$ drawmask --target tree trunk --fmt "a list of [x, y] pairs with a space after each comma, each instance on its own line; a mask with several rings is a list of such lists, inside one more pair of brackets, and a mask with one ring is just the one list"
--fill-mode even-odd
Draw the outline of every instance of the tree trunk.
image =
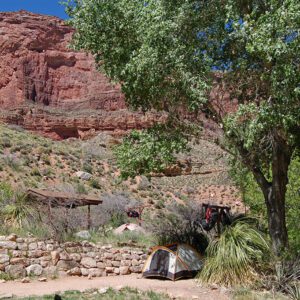
[[288, 236], [286, 224], [285, 207], [285, 199], [288, 181], [288, 170], [291, 159], [292, 152], [286, 142], [277, 135], [274, 135], [272, 159], [272, 182], [268, 182], [259, 170], [254, 170], [253, 172], [255, 177], [263, 192], [267, 208], [269, 233], [272, 241], [272, 246], [273, 250], [277, 256], [281, 255], [283, 250], [288, 247]]

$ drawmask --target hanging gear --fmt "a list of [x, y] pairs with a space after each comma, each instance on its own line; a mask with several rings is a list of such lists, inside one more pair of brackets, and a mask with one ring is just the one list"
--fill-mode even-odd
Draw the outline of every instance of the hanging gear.
[[140, 216], [140, 215], [137, 211], [133, 210], [129, 210], [128, 212], [127, 210], [127, 216], [131, 218], [139, 218]]

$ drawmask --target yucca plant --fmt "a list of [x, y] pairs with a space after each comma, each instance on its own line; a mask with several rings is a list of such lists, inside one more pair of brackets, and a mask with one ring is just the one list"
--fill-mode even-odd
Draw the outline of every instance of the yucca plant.
[[32, 208], [28, 205], [27, 200], [27, 195], [24, 193], [19, 192], [14, 194], [12, 199], [10, 203], [4, 206], [1, 212], [3, 214], [4, 218], [4, 222], [8, 225], [18, 228], [22, 227], [23, 220], [27, 217], [31, 215], [32, 215]]
[[207, 257], [203, 268], [199, 275], [199, 281], [206, 283], [214, 283], [226, 286], [241, 285], [245, 285], [253, 281], [257, 278], [257, 270], [259, 265], [263, 264], [270, 255], [270, 249], [269, 244], [262, 233], [248, 223], [242, 221], [238, 221], [225, 229], [219, 238], [210, 243], [206, 251]]

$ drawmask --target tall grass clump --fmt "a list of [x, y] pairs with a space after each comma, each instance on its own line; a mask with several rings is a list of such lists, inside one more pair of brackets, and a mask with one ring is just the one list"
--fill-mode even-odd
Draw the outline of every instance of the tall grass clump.
[[258, 269], [262, 267], [267, 259], [270, 257], [270, 249], [269, 244], [263, 235], [255, 228], [247, 223], [242, 221], [239, 221], [234, 224], [226, 228], [219, 238], [210, 243], [206, 251], [207, 255], [203, 270], [199, 273], [199, 279], [201, 282], [210, 284], [213, 283], [226, 286], [246, 285], [257, 279]]

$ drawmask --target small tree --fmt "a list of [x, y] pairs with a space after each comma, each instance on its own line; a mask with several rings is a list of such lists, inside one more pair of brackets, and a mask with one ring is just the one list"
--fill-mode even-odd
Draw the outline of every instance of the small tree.
[[[84, 49], [94, 54], [99, 67], [111, 78], [121, 83], [128, 103], [135, 108], [164, 110], [174, 117], [181, 118], [182, 108], [187, 108], [196, 113], [202, 111], [223, 128], [232, 153], [252, 172], [263, 194], [268, 213], [268, 223], [274, 251], [279, 255], [288, 244], [288, 238], [285, 217], [285, 197], [288, 180], [288, 169], [292, 155], [300, 143], [300, 124], [299, 93], [300, 69], [299, 65], [300, 49], [299, 23], [300, 17], [300, 2], [296, 0], [226, 0], [201, 1], [197, 0], [121, 0], [117, 1], [82, 0], [68, 2], [68, 12], [71, 18], [70, 22], [77, 30], [74, 36], [74, 44], [79, 49]], [[237, 112], [228, 116], [222, 104], [220, 92], [214, 99], [209, 99], [214, 78], [218, 83], [219, 91], [230, 92], [230, 98], [237, 101]]]

